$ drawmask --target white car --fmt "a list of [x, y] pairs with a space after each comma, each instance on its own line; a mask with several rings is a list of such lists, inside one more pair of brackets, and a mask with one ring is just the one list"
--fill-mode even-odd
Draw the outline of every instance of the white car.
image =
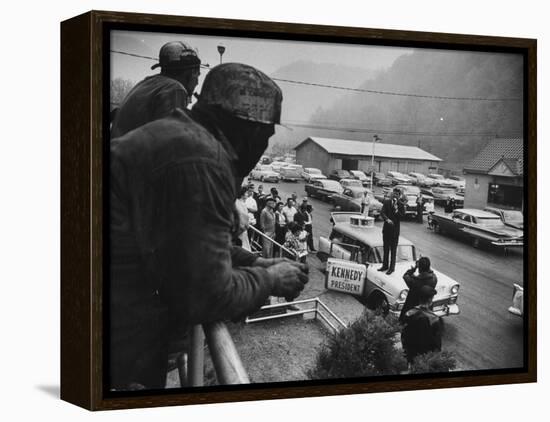
[[357, 179], [361, 181], [364, 187], [370, 187], [371, 178], [364, 173], [363, 171], [357, 170], [349, 170], [350, 173]]
[[455, 184], [454, 182], [450, 180], [445, 178], [444, 176], [440, 174], [436, 174], [432, 173], [427, 175], [427, 178], [432, 180], [433, 186], [448, 188], [456, 188]]
[[248, 177], [253, 180], [259, 180], [263, 182], [273, 182], [277, 183], [280, 179], [280, 175], [273, 171], [272, 165], [260, 165], [253, 169]]
[[520, 285], [514, 283], [514, 288], [512, 298], [512, 306], [508, 307], [508, 311], [514, 315], [523, 316], [524, 304], [523, 296], [524, 290]]
[[[329, 237], [319, 237], [319, 249], [318, 256], [322, 261], [326, 261], [330, 258], [337, 258], [332, 263], [342, 260], [358, 263], [366, 273], [366, 279], [362, 290], [356, 293], [367, 307], [374, 309], [378, 308], [399, 315], [405, 302], [408, 292], [408, 288], [403, 278], [403, 274], [414, 265], [419, 256], [415, 246], [408, 240], [400, 235], [396, 256], [396, 264], [395, 271], [390, 275], [377, 270], [382, 266], [383, 252], [383, 239], [381, 227], [372, 225], [368, 226], [356, 224], [365, 217], [356, 212], [335, 212], [330, 215], [334, 225]], [[457, 302], [460, 284], [448, 276], [432, 268], [437, 277], [436, 294], [433, 300], [433, 311], [440, 316], [456, 315], [460, 312]]]
[[327, 177], [322, 174], [321, 170], [320, 170], [316, 168], [304, 168], [302, 175], [306, 182], [309, 182], [316, 179], [327, 179]]
[[359, 188], [363, 188], [363, 184], [361, 180], [355, 179], [342, 179], [338, 182], [343, 186], [341, 187], [348, 188], [355, 187]]
[[393, 185], [402, 184], [412, 184], [412, 179], [409, 177], [399, 172], [395, 171], [387, 171], [387, 176], [391, 181]]

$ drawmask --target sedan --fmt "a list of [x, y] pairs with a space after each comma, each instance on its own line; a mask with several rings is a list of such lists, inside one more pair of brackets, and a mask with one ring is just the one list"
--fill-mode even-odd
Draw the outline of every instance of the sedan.
[[341, 184], [333, 180], [326, 179], [324, 180], [313, 180], [312, 182], [305, 185], [305, 191], [308, 197], [315, 197], [328, 202], [333, 194], [339, 194], [343, 193], [344, 189]]
[[382, 203], [376, 199], [371, 190], [364, 188], [351, 187], [349, 188], [345, 188], [342, 194], [334, 194], [329, 198], [335, 207], [342, 211], [360, 212], [362, 207], [362, 203], [364, 192], [367, 192], [369, 199], [369, 216], [370, 216], [376, 219], [380, 214]]
[[489, 212], [476, 209], [462, 209], [453, 211], [451, 214], [443, 214], [435, 213], [432, 217], [432, 225], [435, 233], [452, 235], [463, 238], [471, 242], [474, 247], [478, 247], [484, 244], [503, 248], [516, 247], [523, 247], [523, 231], [515, 229], [505, 225], [499, 217]]
[[320, 169], [314, 168], [304, 168], [303, 172], [301, 173], [302, 177], [306, 182], [310, 182], [311, 180], [315, 178], [326, 179], [326, 176], [323, 175]]
[[253, 180], [259, 180], [263, 182], [272, 182], [277, 183], [280, 179], [279, 174], [274, 171], [271, 165], [260, 165], [255, 168], [250, 174], [249, 178]]
[[399, 172], [395, 171], [390, 171], [386, 173], [388, 177], [391, 181], [393, 185], [402, 184], [412, 184], [412, 179]]
[[335, 170], [334, 170], [329, 174], [328, 178], [334, 180], [339, 181], [346, 178], [349, 179], [353, 179], [354, 177], [347, 170], [337, 169]]
[[515, 228], [519, 230], [523, 230], [524, 225], [523, 224], [523, 213], [518, 210], [511, 210], [503, 209], [492, 207], [486, 207], [484, 210], [492, 213], [499, 216], [504, 223], [509, 226]]

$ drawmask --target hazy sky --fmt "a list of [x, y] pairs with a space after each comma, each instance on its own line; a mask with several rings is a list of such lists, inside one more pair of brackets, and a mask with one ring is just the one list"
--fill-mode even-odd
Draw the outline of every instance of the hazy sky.
[[[181, 40], [196, 48], [203, 63], [213, 66], [219, 63], [220, 58], [216, 47], [221, 43], [227, 48], [223, 56], [223, 62], [242, 62], [256, 67], [269, 75], [284, 66], [300, 60], [311, 61], [317, 63], [333, 63], [370, 70], [384, 69], [390, 66], [398, 56], [413, 51], [404, 48], [306, 42], [208, 36], [186, 35], [128, 31], [113, 31], [111, 38], [111, 49], [145, 56], [158, 57], [159, 48], [168, 41]], [[121, 77], [137, 82], [146, 76], [158, 72], [149, 70], [154, 61], [111, 53], [111, 78]], [[204, 70], [200, 78], [204, 77]]]

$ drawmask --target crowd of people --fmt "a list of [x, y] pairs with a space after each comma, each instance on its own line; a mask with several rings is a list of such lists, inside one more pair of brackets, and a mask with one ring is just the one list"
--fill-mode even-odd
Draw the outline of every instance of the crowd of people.
[[[261, 250], [263, 258], [270, 259], [279, 255], [305, 262], [307, 254], [316, 251], [313, 240], [313, 208], [309, 203], [307, 198], [303, 198], [299, 206], [296, 192], [286, 199], [286, 203], [283, 203], [277, 189], [273, 186], [268, 194], [264, 192], [263, 185], [259, 185], [256, 191], [254, 183], [247, 183], [240, 189], [240, 197], [235, 201], [242, 227], [236, 243], [251, 252], [251, 239], [261, 238]], [[258, 236], [252, 227], [264, 234]]]

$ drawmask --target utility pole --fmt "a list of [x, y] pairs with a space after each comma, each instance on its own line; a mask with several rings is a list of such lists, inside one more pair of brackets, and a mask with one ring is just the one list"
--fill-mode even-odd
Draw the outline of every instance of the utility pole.
[[381, 137], [380, 139], [376, 133], [375, 135], [373, 135], [372, 147], [371, 164], [370, 184], [371, 190], [373, 190], [373, 181], [374, 167], [375, 147], [376, 142], [382, 140]]

